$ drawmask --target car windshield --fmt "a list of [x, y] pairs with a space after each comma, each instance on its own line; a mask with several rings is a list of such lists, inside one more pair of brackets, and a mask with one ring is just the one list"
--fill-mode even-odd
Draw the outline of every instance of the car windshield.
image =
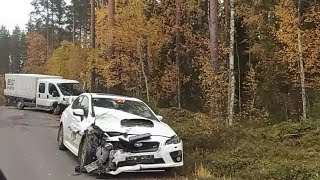
[[120, 110], [128, 113], [136, 115], [153, 120], [158, 120], [155, 116], [154, 114], [146, 104], [142, 102], [129, 100], [120, 99], [106, 98], [93, 98], [93, 106], [105, 108]]
[[66, 96], [78, 96], [83, 93], [84, 93], [84, 91], [81, 87], [79, 83], [59, 83], [57, 84], [62, 94]]

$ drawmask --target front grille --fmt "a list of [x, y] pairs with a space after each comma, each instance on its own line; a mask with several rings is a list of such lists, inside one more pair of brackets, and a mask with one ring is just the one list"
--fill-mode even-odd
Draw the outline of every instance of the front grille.
[[127, 150], [132, 153], [136, 153], [149, 152], [156, 152], [159, 148], [159, 144], [161, 143], [157, 142], [136, 142], [139, 143], [140, 143], [141, 147], [138, 147], [134, 145], [137, 143], [134, 143], [130, 144], [127, 146]]
[[137, 162], [123, 161], [118, 163], [117, 166], [118, 167], [129, 166], [133, 166], [139, 164], [163, 164], [165, 163], [163, 159], [161, 158], [157, 158], [156, 160], [155, 158], [153, 162]]

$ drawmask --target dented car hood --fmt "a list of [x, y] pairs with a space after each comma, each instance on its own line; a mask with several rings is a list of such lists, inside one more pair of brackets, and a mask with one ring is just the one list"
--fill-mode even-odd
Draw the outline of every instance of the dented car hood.
[[[154, 136], [158, 136], [171, 137], [175, 135], [175, 132], [166, 124], [165, 123], [158, 120], [152, 120], [139, 116], [122, 111], [118, 110], [105, 108], [95, 107], [95, 112], [96, 116], [95, 125], [99, 127], [102, 130], [106, 132], [117, 132], [131, 134], [142, 134], [149, 133]], [[148, 121], [152, 121], [153, 125], [153, 127], [142, 126], [126, 127], [121, 125], [121, 121], [124, 120], [131, 120], [133, 119], [139, 119]]]

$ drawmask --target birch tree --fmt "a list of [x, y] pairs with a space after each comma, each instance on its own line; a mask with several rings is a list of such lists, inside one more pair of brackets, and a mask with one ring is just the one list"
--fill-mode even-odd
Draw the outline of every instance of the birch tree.
[[233, 125], [234, 108], [235, 96], [235, 84], [234, 65], [234, 51], [235, 33], [235, 29], [234, 10], [234, 0], [230, 0], [230, 41], [229, 60], [229, 89], [228, 108], [228, 124], [229, 126]]
[[301, 26], [301, 0], [299, 0], [298, 3], [298, 44], [299, 60], [299, 64], [300, 70], [299, 68], [300, 76], [301, 89], [302, 107], [302, 120], [305, 121], [307, 117], [306, 99], [305, 82], [304, 64], [303, 59], [302, 43]]

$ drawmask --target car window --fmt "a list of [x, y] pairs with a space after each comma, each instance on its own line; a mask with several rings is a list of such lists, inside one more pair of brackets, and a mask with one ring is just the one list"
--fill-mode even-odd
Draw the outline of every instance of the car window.
[[88, 117], [89, 111], [89, 98], [85, 96], [82, 101], [81, 103], [81, 107], [84, 111], [84, 116], [87, 117]]
[[[58, 93], [58, 91], [55, 85], [50, 83], [49, 84], [49, 94], [52, 95], [53, 95], [53, 93], [54, 91]], [[59, 96], [60, 95], [56, 96], [59, 97]]]
[[81, 102], [83, 98], [83, 96], [81, 96], [77, 98], [73, 103], [71, 108], [74, 109], [80, 109], [81, 107]]
[[158, 120], [152, 112], [151, 109], [148, 108], [145, 103], [138, 101], [125, 100], [121, 99], [105, 98], [93, 98], [92, 100], [93, 106], [106, 108], [119, 110], [122, 111], [132, 114], [136, 115], [150, 119], [154, 120]]
[[39, 91], [38, 89], [39, 93], [45, 93], [45, 83], [40, 83], [39, 86]]

